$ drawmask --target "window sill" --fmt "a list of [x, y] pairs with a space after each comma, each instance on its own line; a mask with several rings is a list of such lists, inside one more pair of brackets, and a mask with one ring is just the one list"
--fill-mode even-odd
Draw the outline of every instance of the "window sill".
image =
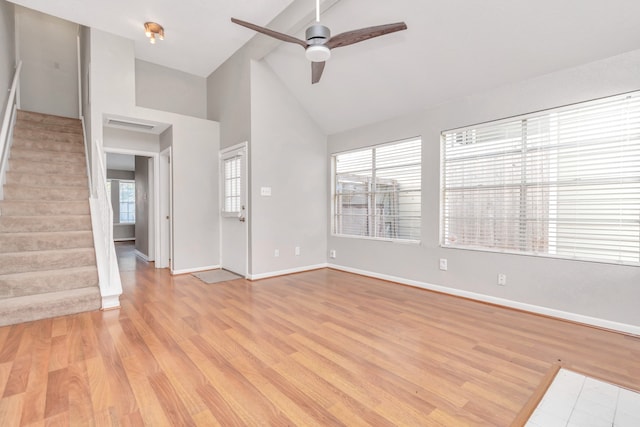
[[354, 239], [377, 242], [402, 244], [414, 246], [421, 246], [421, 240], [392, 239], [361, 236], [348, 235], [338, 234], [333, 233], [329, 236], [339, 238]]

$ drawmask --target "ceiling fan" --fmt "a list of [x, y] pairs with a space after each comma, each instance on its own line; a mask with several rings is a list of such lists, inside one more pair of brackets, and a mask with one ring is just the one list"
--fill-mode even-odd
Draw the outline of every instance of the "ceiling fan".
[[311, 62], [312, 68], [312, 85], [319, 82], [325, 67], [325, 63], [330, 57], [332, 49], [349, 45], [387, 34], [407, 29], [406, 23], [401, 22], [364, 28], [345, 32], [332, 37], [329, 28], [320, 24], [320, 19], [319, 0], [316, 0], [316, 22], [306, 29], [305, 37], [306, 41], [301, 39], [244, 21], [231, 17], [232, 22], [269, 36], [279, 40], [300, 45], [305, 49], [305, 56]]

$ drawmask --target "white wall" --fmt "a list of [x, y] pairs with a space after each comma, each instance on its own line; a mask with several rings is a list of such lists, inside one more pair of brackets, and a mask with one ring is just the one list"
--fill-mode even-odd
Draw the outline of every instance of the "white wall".
[[220, 134], [221, 148], [226, 148], [236, 144], [251, 140], [251, 102], [250, 69], [249, 60], [244, 50], [239, 50], [207, 78], [207, 118], [220, 122]]
[[103, 116], [108, 114], [172, 124], [172, 145], [173, 191], [174, 270], [187, 271], [219, 264], [218, 177], [219, 127], [217, 122], [135, 106], [135, 70], [133, 41], [97, 30], [91, 28], [91, 65], [92, 135], [103, 144]]
[[[85, 129], [85, 135], [88, 141], [92, 141], [91, 128], [91, 107], [89, 90], [90, 92], [90, 75], [91, 43], [90, 39], [91, 33], [89, 28], [81, 25], [79, 29], [80, 53], [81, 93], [82, 110], [81, 114], [84, 119]], [[90, 153], [91, 144], [88, 144], [87, 147]]]
[[[640, 89], [640, 50], [626, 54], [460, 99], [431, 110], [419, 112], [388, 121], [330, 136], [328, 142], [328, 154], [358, 147], [420, 135], [423, 139], [422, 210], [423, 225], [421, 245], [402, 244], [329, 236], [328, 249], [337, 249], [336, 265], [431, 284], [440, 285], [453, 289], [563, 311], [619, 324], [640, 327], [640, 268], [635, 267], [453, 249], [439, 248], [439, 185], [440, 131], [629, 91]], [[504, 288], [495, 285], [498, 272], [506, 273], [508, 284]], [[448, 258], [448, 271], [439, 271], [438, 258]]]
[[103, 127], [103, 144], [104, 148], [152, 152], [156, 153], [160, 151], [160, 146], [159, 135], [116, 128], [110, 127]]
[[163, 151], [168, 148], [172, 145], [173, 137], [173, 132], [171, 127], [170, 127], [159, 135], [160, 152], [161, 151]]
[[[251, 274], [256, 275], [317, 265], [326, 263], [326, 243], [327, 181], [326, 137], [320, 129], [264, 61], [251, 61], [251, 118], [250, 168], [251, 198], [250, 208], [251, 246]], [[271, 187], [272, 195], [268, 197], [261, 196], [260, 187]], [[293, 254], [296, 246], [300, 247], [300, 257]], [[274, 257], [274, 249], [279, 249], [280, 257]]]
[[14, 15], [14, 5], [3, 0], [0, 0], [0, 118], [3, 117], [5, 108], [13, 78], [15, 69], [15, 38]]
[[149, 108], [205, 119], [207, 118], [207, 94], [205, 78], [144, 61], [136, 59], [135, 64], [136, 90], [136, 105]]
[[149, 259], [153, 257], [150, 252], [150, 235], [149, 230], [150, 198], [149, 191], [152, 190], [152, 183], [149, 182], [149, 158], [142, 156], [135, 156], [135, 196], [136, 200], [135, 207], [135, 248]]
[[16, 5], [16, 27], [18, 56], [23, 62], [21, 77], [21, 108], [25, 110], [75, 118], [79, 117], [77, 38], [79, 25]]

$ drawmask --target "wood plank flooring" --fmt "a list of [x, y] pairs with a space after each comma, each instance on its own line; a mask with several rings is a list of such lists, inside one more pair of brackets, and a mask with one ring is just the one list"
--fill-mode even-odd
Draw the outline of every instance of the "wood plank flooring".
[[76, 425], [81, 426], [365, 426], [418, 426], [511, 425], [551, 369], [558, 365], [633, 389], [640, 389], [640, 339], [328, 269], [253, 282], [239, 280], [208, 285], [189, 275], [174, 276], [121, 253], [123, 289], [121, 310], [92, 312], [0, 328], [0, 426]]

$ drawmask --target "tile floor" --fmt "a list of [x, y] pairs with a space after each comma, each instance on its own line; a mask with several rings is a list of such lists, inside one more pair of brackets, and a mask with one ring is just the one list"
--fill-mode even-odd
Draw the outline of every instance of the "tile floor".
[[569, 427], [640, 427], [640, 393], [635, 392], [567, 370], [561, 369], [555, 378], [525, 426], [530, 427], [554, 427], [558, 426]]

